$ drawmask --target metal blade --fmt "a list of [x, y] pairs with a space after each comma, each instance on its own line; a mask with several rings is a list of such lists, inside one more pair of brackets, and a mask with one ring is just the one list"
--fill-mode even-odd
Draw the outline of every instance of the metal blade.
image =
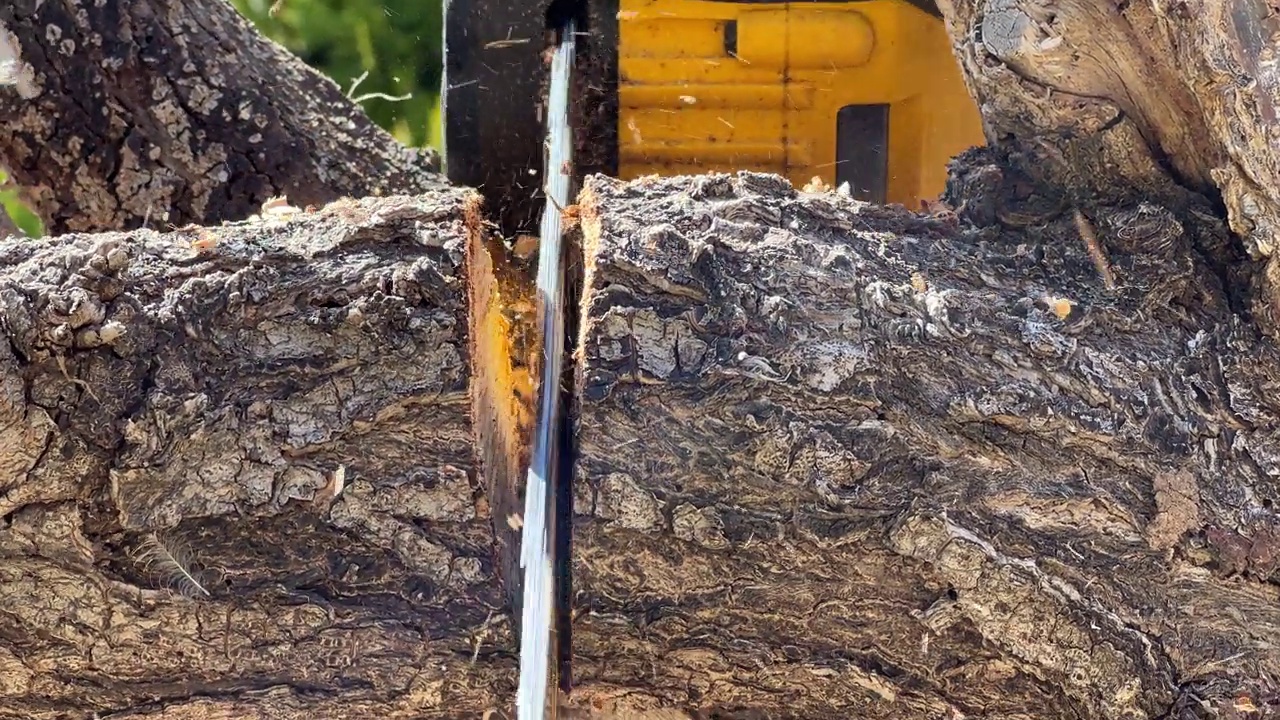
[[553, 655], [554, 596], [553, 589], [553, 541], [549, 517], [555, 506], [557, 460], [555, 453], [561, 419], [559, 399], [564, 347], [564, 314], [561, 211], [568, 205], [572, 173], [572, 145], [569, 118], [569, 89], [575, 50], [575, 26], [570, 21], [552, 58], [548, 104], [547, 163], [545, 173], [547, 203], [542, 217], [537, 284], [544, 355], [538, 397], [538, 415], [532, 455], [526, 486], [526, 501], [522, 534], [521, 565], [524, 569], [524, 593], [520, 657], [520, 681], [517, 700], [517, 720], [544, 720], [556, 661]]

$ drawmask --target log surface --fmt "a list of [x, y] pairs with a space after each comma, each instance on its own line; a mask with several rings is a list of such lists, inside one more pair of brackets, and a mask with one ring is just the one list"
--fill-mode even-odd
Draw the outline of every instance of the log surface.
[[[27, 720], [99, 716], [117, 718], [444, 718], [481, 710], [513, 692], [511, 641], [493, 565], [487, 504], [472, 479], [466, 287], [462, 269], [466, 235], [475, 224], [475, 195], [458, 189], [426, 196], [336, 202], [315, 213], [278, 208], [253, 221], [203, 231], [88, 235], [0, 243], [0, 573], [0, 719]], [[180, 573], [160, 559], [152, 535], [168, 550], [189, 555]]]
[[1280, 494], [1275, 395], [1280, 355], [1228, 309], [1220, 283], [1188, 250], [1193, 231], [1167, 209], [1150, 203], [1116, 208], [1097, 225], [1128, 241], [1110, 249], [1116, 289], [1109, 292], [1070, 219], [1051, 221], [1036, 231], [958, 230], [955, 221], [862, 204], [836, 193], [802, 193], [773, 176], [743, 175], [622, 182], [592, 177], [580, 199], [586, 261], [578, 376], [578, 472], [575, 484], [575, 696], [642, 707], [670, 706], [731, 716], [904, 718], [951, 717], [1051, 718], [1194, 717], [1205, 708], [1232, 718], [1246, 700], [1274, 713], [1280, 687]]

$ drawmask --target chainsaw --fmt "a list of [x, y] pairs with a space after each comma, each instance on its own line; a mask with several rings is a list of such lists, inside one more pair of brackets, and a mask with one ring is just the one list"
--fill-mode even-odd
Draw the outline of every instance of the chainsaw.
[[557, 580], [566, 581], [569, 563], [555, 539], [557, 535], [557, 498], [572, 478], [564, 477], [558, 451], [562, 426], [561, 377], [563, 371], [566, 307], [562, 212], [568, 206], [572, 182], [572, 135], [569, 118], [570, 83], [575, 53], [575, 25], [571, 20], [562, 30], [551, 61], [548, 92], [546, 154], [544, 169], [546, 199], [541, 222], [536, 286], [538, 313], [542, 343], [541, 374], [537, 399], [537, 416], [530, 464], [526, 481], [520, 563], [523, 573], [523, 601], [521, 610], [520, 675], [517, 702], [517, 720], [542, 720], [549, 711], [554, 718], [559, 707], [557, 690], [567, 692], [567, 678], [560, 678], [560, 644], [566, 636], [565, 615], [555, 602], [565, 594], [557, 591]]
[[570, 205], [574, 181], [595, 172], [623, 178], [743, 170], [777, 173], [801, 187], [816, 178], [828, 186], [847, 185], [855, 198], [917, 206], [942, 192], [949, 157], [984, 140], [979, 113], [966, 88], [934, 0], [449, 0], [445, 3], [445, 65], [442, 92], [446, 173], [452, 182], [477, 188], [507, 239], [538, 233], [536, 300], [542, 347], [535, 424], [525, 492], [518, 562], [522, 588], [509, 587], [520, 643], [519, 720], [539, 720], [562, 711], [558, 696], [569, 693], [569, 599], [568, 514], [560, 505], [571, 483], [561, 449], [567, 429], [560, 379], [565, 368], [566, 282], [562, 211]]

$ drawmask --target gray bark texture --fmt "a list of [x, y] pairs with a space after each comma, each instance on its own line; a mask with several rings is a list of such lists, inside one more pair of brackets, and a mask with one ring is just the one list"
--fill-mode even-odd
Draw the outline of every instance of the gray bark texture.
[[19, 720], [92, 717], [190, 719], [443, 718], [513, 695], [514, 670], [504, 604], [493, 568], [487, 503], [472, 478], [464, 240], [477, 221], [473, 193], [452, 189], [427, 196], [341, 201], [314, 213], [275, 207], [257, 219], [215, 229], [161, 234], [143, 231], [0, 242], [0, 555], [0, 718]]
[[[630, 182], [591, 177], [579, 199], [586, 270], [579, 345], [574, 545], [574, 676], [579, 697], [766, 717], [948, 718], [1125, 718], [1251, 717], [1280, 714], [1280, 460], [1274, 391], [1280, 360], [1274, 345], [1231, 311], [1218, 279], [1192, 251], [1193, 238], [1225, 229], [1184, 225], [1170, 209], [1151, 203], [1117, 207], [1095, 220], [1109, 246], [1109, 290], [1070, 216], [1046, 222], [1037, 231], [961, 228], [952, 217], [933, 218], [861, 203], [837, 193], [800, 193], [779, 177], [745, 174]], [[973, 153], [969, 174], [999, 174]]]
[[0, 11], [0, 163], [27, 192], [52, 233], [152, 228], [243, 219], [269, 198], [286, 195], [295, 205], [321, 204], [346, 196], [416, 194], [443, 187], [436, 153], [401, 147], [342, 94], [339, 87], [257, 32], [226, 0], [5, 0]]

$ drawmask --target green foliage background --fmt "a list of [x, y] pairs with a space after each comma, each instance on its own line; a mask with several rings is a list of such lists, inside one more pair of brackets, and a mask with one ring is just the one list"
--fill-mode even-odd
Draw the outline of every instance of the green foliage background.
[[34, 211], [22, 198], [20, 188], [10, 183], [8, 173], [0, 168], [0, 210], [6, 214], [14, 227], [29, 237], [41, 237], [44, 233], [42, 221]]
[[[332, 78], [345, 92], [365, 71], [369, 73], [352, 94], [356, 98], [373, 92], [395, 97], [412, 96], [403, 102], [370, 97], [360, 103], [371, 118], [407, 145], [440, 147], [439, 89], [442, 63], [442, 0], [243, 0], [232, 0], [232, 4], [265, 34], [291, 51], [306, 63]], [[274, 16], [270, 13], [273, 4], [280, 5]]]

